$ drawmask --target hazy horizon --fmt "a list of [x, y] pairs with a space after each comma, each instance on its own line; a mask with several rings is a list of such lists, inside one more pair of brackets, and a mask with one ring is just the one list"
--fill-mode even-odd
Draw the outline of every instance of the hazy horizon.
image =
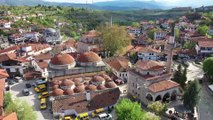
[[[213, 0], [192, 0], [188, 1], [184, 0], [121, 0], [124, 1], [151, 1], [160, 2], [158, 3], [170, 6], [189, 6], [196, 7], [200, 6], [213, 5]], [[45, 0], [43, 1], [58, 2], [63, 2], [78, 3], [92, 3], [92, 1], [95, 2], [102, 2], [113, 1], [117, 1], [115, 0]]]

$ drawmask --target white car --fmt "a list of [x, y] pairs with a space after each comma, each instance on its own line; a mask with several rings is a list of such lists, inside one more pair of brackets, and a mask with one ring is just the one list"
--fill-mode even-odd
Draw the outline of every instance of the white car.
[[103, 113], [101, 114], [99, 114], [98, 117], [100, 120], [112, 120], [112, 115], [111, 114]]

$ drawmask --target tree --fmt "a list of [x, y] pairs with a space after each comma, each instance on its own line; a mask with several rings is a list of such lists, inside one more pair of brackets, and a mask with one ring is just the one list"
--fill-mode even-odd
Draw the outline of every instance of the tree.
[[37, 118], [36, 114], [33, 110], [32, 106], [31, 106], [24, 101], [20, 101], [19, 99], [16, 99], [10, 103], [9, 104], [6, 109], [5, 112], [6, 110], [6, 114], [11, 114], [9, 113], [16, 112], [17, 114], [18, 120], [36, 120]]
[[132, 22], [131, 25], [133, 27], [140, 27], [140, 24], [137, 22]]
[[198, 32], [202, 35], [206, 35], [209, 31], [209, 27], [205, 25], [201, 26], [198, 27]]
[[[127, 99], [123, 99], [116, 105], [115, 109], [117, 117], [117, 120], [147, 120], [150, 116], [144, 111], [142, 111], [142, 110], [139, 103], [135, 102], [130, 101], [132, 100]], [[160, 119], [156, 116], [152, 116], [153, 119], [151, 120], [158, 120]]]
[[186, 108], [192, 111], [194, 110], [194, 108], [198, 103], [200, 98], [199, 96], [200, 88], [199, 84], [197, 80], [195, 80], [190, 82], [189, 82], [184, 93], [183, 98], [183, 103]]
[[180, 81], [180, 86], [183, 88], [185, 88], [187, 79], [187, 67], [184, 67], [184, 69], [181, 76]]
[[127, 32], [124, 27], [119, 26], [115, 25], [109, 26], [111, 25], [102, 25], [104, 26], [100, 26], [97, 28], [101, 33], [101, 35], [100, 36], [103, 41], [104, 48], [112, 53], [111, 54], [111, 55], [115, 55], [117, 53], [121, 52], [123, 49], [124, 48], [130, 44], [130, 38]]
[[184, 49], [194, 49], [196, 45], [196, 43], [195, 42], [187, 41], [186, 41], [183, 46]]
[[177, 71], [175, 71], [173, 81], [178, 82], [178, 84], [181, 78], [182, 72], [181, 74], [182, 70], [182, 66], [179, 64], [177, 68]]
[[167, 105], [161, 102], [157, 101], [155, 102], [154, 102], [148, 105], [148, 109], [149, 109], [155, 113], [156, 114], [161, 115], [166, 112], [167, 108]]
[[204, 71], [207, 78], [212, 82], [213, 82], [213, 57], [208, 57], [210, 58], [205, 59], [203, 63], [203, 71]]
[[6, 109], [12, 101], [12, 94], [8, 92], [6, 94], [5, 92], [4, 99], [3, 108]]
[[154, 37], [154, 33], [158, 30], [157, 29], [153, 29], [148, 32], [148, 37], [152, 39], [153, 41]]
[[178, 40], [179, 40], [180, 34], [180, 30], [179, 29], [175, 29], [175, 39]]

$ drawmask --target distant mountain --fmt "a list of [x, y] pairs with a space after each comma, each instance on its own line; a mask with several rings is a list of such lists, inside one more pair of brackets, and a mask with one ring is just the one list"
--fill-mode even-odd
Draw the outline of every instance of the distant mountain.
[[90, 8], [102, 10], [131, 10], [148, 9], [165, 9], [169, 7], [161, 6], [158, 2], [152, 1], [145, 1], [129, 0], [121, 0], [105, 2], [99, 2], [92, 4], [79, 4], [71, 3], [49, 2], [42, 0], [0, 0], [0, 4], [3, 5], [20, 6], [26, 5], [29, 6], [34, 6], [39, 4], [44, 5], [61, 6], [68, 6], [77, 7]]

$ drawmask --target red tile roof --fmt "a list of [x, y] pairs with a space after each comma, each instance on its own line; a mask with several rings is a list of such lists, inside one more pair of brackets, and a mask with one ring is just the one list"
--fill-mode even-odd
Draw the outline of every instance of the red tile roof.
[[118, 71], [123, 72], [121, 71], [126, 71], [130, 68], [129, 63], [130, 62], [126, 59], [122, 57], [117, 57], [115, 58], [111, 58], [105, 59], [105, 62], [111, 67]]
[[11, 52], [17, 50], [21, 48], [18, 46], [13, 46], [2, 50], [0, 50], [0, 54]]
[[35, 59], [39, 61], [40, 60], [50, 60], [52, 57], [50, 53], [42, 53], [44, 54], [40, 54], [36, 56], [34, 56]]
[[201, 47], [206, 47], [213, 48], [213, 38], [212, 40], [208, 40], [198, 41], [198, 46]]
[[4, 117], [3, 120], [18, 120], [17, 115], [15, 112], [12, 113]]
[[84, 63], [93, 62], [97, 62], [101, 61], [101, 59], [96, 53], [89, 51], [91, 52], [86, 52], [81, 54], [77, 59], [78, 62], [86, 62]]
[[159, 92], [170, 89], [177, 87], [179, 87], [179, 84], [173, 81], [169, 80], [166, 80], [158, 82], [152, 84], [148, 87], [149, 91], [154, 92], [154, 93]]
[[5, 61], [12, 60], [16, 59], [16, 54], [14, 53], [6, 53], [8, 54], [4, 54], [0, 55], [0, 63]]
[[9, 77], [8, 73], [3, 69], [0, 69], [0, 78], [5, 78]]
[[60, 54], [56, 55], [56, 56], [52, 58], [50, 62], [52, 63], [50, 64], [58, 65], [62, 65], [71, 64], [75, 62], [74, 58], [70, 55], [68, 54]]
[[136, 63], [136, 67], [141, 69], [142, 70], [155, 70], [162, 69], [166, 66], [162, 63], [157, 61], [152, 60], [142, 61], [144, 60], [140, 60]]
[[143, 47], [145, 48], [141, 48], [139, 51], [139, 52], [148, 53], [160, 53], [160, 51], [156, 49], [149, 47]]
[[1, 80], [0, 81], [0, 107], [3, 107], [4, 94], [5, 86], [5, 79]]
[[65, 98], [59, 98], [54, 100], [52, 104], [52, 108], [53, 112], [61, 112], [61, 109], [65, 110], [69, 110], [74, 109], [78, 114], [86, 112], [95, 110], [99, 108], [103, 108], [106, 107], [111, 106], [117, 103], [118, 100], [120, 95], [120, 91], [119, 88], [113, 88], [115, 89], [111, 89], [100, 91], [92, 91], [90, 92], [91, 96], [91, 100], [89, 101], [86, 100], [86, 95], [87, 94], [83, 93], [76, 95]]
[[43, 69], [48, 67], [48, 63], [46, 62], [39, 62], [37, 63], [40, 68]]

